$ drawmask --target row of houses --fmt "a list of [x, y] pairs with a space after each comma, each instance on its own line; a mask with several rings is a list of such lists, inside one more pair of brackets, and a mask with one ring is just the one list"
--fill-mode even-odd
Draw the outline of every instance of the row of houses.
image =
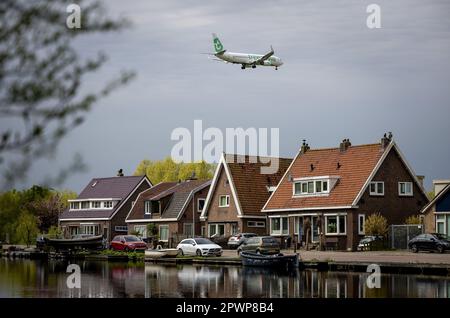
[[[70, 201], [70, 207], [60, 215], [60, 225], [67, 237], [76, 234], [102, 234], [109, 242], [115, 235], [138, 232], [142, 237], [147, 237], [147, 225], [153, 223], [158, 229], [160, 242], [175, 243], [188, 236], [227, 237], [240, 232], [267, 234], [283, 239], [290, 237], [295, 243], [328, 246], [343, 250], [353, 250], [364, 235], [364, 226], [367, 215], [380, 212], [391, 224], [402, 224], [408, 216], [423, 214], [427, 231], [450, 234], [450, 186], [446, 186], [430, 203], [423, 186], [423, 178], [416, 175], [392, 137], [385, 135], [378, 143], [353, 146], [347, 138], [336, 147], [323, 149], [312, 149], [304, 141], [295, 158], [266, 158], [222, 154], [212, 180], [197, 180], [193, 178], [177, 182], [164, 182], [153, 185], [146, 176], [120, 176], [109, 178], [95, 178], [88, 184], [76, 199]], [[262, 174], [261, 169], [270, 160], [278, 159], [279, 169], [273, 174]]]

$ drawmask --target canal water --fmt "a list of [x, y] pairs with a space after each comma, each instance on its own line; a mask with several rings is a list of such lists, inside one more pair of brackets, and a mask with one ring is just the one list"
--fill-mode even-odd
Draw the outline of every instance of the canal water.
[[71, 273], [66, 272], [69, 261], [11, 260], [0, 258], [0, 297], [175, 297], [192, 298], [203, 297], [240, 298], [251, 297], [276, 298], [280, 297], [307, 298], [323, 297], [327, 298], [398, 297], [423, 297], [432, 298], [439, 297], [450, 298], [450, 277], [437, 276], [382, 274], [380, 288], [368, 288], [366, 284], [368, 273], [339, 272], [319, 272], [314, 270], [281, 272], [260, 268], [248, 268], [236, 266], [163, 265], [138, 263], [78, 261], [74, 263], [80, 266], [80, 273], [81, 289], [67, 287], [67, 281]]

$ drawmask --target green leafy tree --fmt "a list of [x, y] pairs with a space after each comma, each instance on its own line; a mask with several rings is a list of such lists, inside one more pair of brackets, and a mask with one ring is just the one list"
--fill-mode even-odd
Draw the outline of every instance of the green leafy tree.
[[365, 225], [364, 227], [366, 236], [367, 235], [380, 236], [384, 236], [387, 234], [388, 228], [388, 223], [386, 218], [379, 213], [375, 213], [377, 214], [372, 214], [367, 217], [365, 221]]
[[39, 231], [37, 224], [37, 218], [29, 213], [23, 212], [20, 216], [17, 222], [16, 229], [16, 237], [18, 242], [26, 244], [28, 246], [35, 242]]
[[62, 238], [63, 236], [63, 232], [61, 228], [55, 225], [52, 225], [48, 230], [47, 236], [50, 238]]
[[211, 179], [216, 165], [207, 163], [205, 161], [194, 163], [176, 163], [169, 157], [162, 160], [158, 160], [154, 161], [146, 159], [141, 161], [138, 165], [133, 175], [142, 175], [146, 174], [149, 179], [155, 184], [162, 182], [175, 182], [181, 180], [185, 180], [195, 175], [196, 179], [204, 180]]
[[[106, 56], [100, 52], [94, 56], [80, 55], [76, 48], [79, 39], [88, 35], [121, 30], [127, 23], [123, 20], [114, 20], [107, 17], [99, 1], [78, 0], [77, 4], [81, 7], [81, 29], [69, 29], [66, 24], [68, 14], [66, 10], [68, 3], [64, 1], [54, 0], [31, 1], [27, 0], [1, 0], [0, 5], [0, 171], [3, 175], [0, 186], [6, 189], [12, 188], [16, 182], [26, 180], [30, 166], [38, 159], [53, 154], [59, 141], [71, 130], [83, 123], [85, 116], [97, 101], [130, 80], [135, 75], [131, 72], [123, 72], [104, 84], [103, 88], [93, 91], [88, 87], [81, 92], [81, 88], [86, 75], [97, 71], [106, 62]], [[49, 178], [46, 182], [61, 182], [70, 173], [83, 167], [80, 157], [76, 156], [73, 164], [59, 172], [54, 178]]]

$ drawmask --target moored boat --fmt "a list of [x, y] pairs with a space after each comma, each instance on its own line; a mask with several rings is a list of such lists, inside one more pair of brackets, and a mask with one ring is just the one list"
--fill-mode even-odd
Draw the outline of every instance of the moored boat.
[[92, 236], [94, 235], [77, 235], [70, 239], [56, 239], [44, 238], [40, 240], [39, 246], [45, 246], [52, 247], [57, 250], [83, 249], [99, 249], [104, 247], [104, 239], [102, 235]]
[[273, 267], [277, 268], [294, 267], [298, 267], [299, 263], [299, 259], [298, 254], [289, 254], [291, 255], [278, 254], [268, 255], [249, 252], [241, 252], [240, 256], [243, 266], [250, 266]]
[[151, 258], [174, 257], [176, 257], [178, 254], [178, 250], [173, 248], [162, 249], [160, 245], [157, 245], [159, 246], [155, 249], [149, 249], [145, 251], [145, 256]]

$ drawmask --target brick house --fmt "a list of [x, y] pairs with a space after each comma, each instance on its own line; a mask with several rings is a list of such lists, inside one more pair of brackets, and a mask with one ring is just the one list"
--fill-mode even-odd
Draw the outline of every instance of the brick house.
[[445, 235], [450, 236], [450, 180], [435, 180], [433, 181], [435, 197], [421, 210], [421, 213], [424, 217], [424, 221], [425, 229], [426, 233], [440, 233]]
[[289, 236], [296, 242], [341, 250], [354, 250], [364, 234], [364, 226], [367, 216], [374, 213], [379, 213], [386, 217], [389, 224], [403, 224], [408, 216], [417, 215], [428, 199], [422, 185], [391, 136], [384, 136], [380, 143], [354, 146], [345, 138], [338, 148], [312, 149], [304, 142], [298, 154], [262, 210], [270, 218], [270, 234], [282, 238]]
[[129, 211], [126, 220], [128, 227], [128, 233], [139, 232], [143, 238], [147, 238], [147, 225], [152, 222], [158, 226], [159, 240], [171, 246], [177, 243], [183, 238], [194, 235], [197, 236], [202, 235], [203, 228], [199, 218], [201, 212], [207, 195], [211, 180], [194, 180], [190, 179], [183, 182], [162, 182], [140, 193], [134, 205]]
[[127, 233], [127, 227], [125, 219], [133, 203], [136, 199], [139, 193], [152, 187], [150, 180], [145, 176], [116, 176], [118, 177], [100, 178], [92, 179], [75, 200], [69, 200], [69, 208], [62, 213], [59, 218], [59, 223], [63, 231], [65, 237], [69, 238], [73, 235], [80, 234], [85, 234], [102, 235], [109, 241], [116, 235]]
[[[248, 232], [260, 234], [266, 234], [268, 229], [265, 215], [261, 213], [261, 209], [267, 200], [292, 160], [283, 158], [266, 158], [247, 156], [225, 155], [223, 153], [216, 169], [200, 220], [206, 221], [207, 236], [217, 235], [227, 237], [239, 232]], [[276, 173], [266, 174], [261, 173], [261, 168], [267, 165], [266, 161], [278, 159], [278, 168]]]

